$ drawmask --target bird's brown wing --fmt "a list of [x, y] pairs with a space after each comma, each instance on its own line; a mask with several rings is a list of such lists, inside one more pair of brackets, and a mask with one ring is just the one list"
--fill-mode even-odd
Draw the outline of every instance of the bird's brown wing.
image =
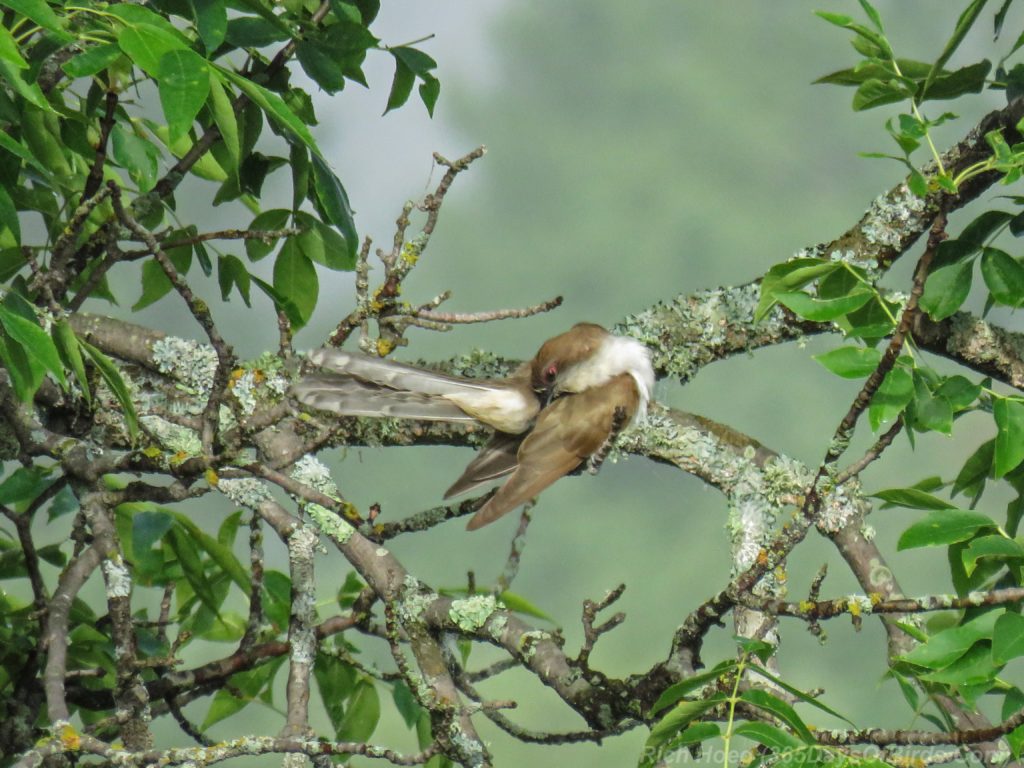
[[627, 373], [613, 378], [602, 386], [559, 398], [541, 412], [534, 428], [523, 441], [518, 452], [518, 466], [498, 492], [469, 520], [468, 529], [474, 530], [495, 520], [525, 502], [574, 469], [585, 459], [603, 446], [613, 428], [616, 407], [622, 407], [626, 410], [627, 423], [632, 419], [639, 401], [635, 382]]
[[517, 454], [525, 435], [496, 432], [489, 442], [480, 450], [461, 475], [444, 494], [445, 499], [466, 493], [509, 474], [515, 470], [518, 464]]

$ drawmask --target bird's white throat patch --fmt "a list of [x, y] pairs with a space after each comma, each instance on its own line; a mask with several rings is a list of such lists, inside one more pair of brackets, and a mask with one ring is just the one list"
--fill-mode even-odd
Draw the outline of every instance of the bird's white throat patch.
[[628, 337], [609, 334], [594, 355], [563, 372], [559, 380], [559, 390], [566, 392], [580, 392], [593, 387], [601, 386], [617, 375], [629, 373], [637, 383], [640, 399], [639, 413], [643, 413], [653, 394], [655, 377], [649, 349], [637, 340]]

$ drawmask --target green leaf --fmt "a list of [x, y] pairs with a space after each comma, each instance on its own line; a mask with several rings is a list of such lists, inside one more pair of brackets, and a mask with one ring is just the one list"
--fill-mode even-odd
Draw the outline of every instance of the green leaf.
[[39, 109], [52, 114], [53, 109], [37, 83], [27, 81], [20, 70], [4, 59], [0, 58], [0, 81], [6, 80], [18, 95]]
[[[272, 209], [261, 213], [255, 217], [249, 226], [249, 230], [256, 231], [276, 231], [286, 228], [291, 212], [286, 209]], [[245, 240], [245, 248], [249, 261], [256, 262], [267, 256], [276, 247], [277, 239], [266, 241], [259, 239], [251, 238]]]
[[232, 254], [218, 255], [218, 282], [223, 300], [228, 302], [232, 287], [237, 287], [239, 294], [247, 307], [251, 307], [251, 297], [250, 293], [251, 283], [251, 278], [243, 262]]
[[995, 662], [1002, 664], [1024, 655], [1024, 617], [1017, 613], [1008, 612], [999, 616], [995, 623], [992, 641], [992, 657]]
[[732, 659], [727, 659], [718, 663], [710, 670], [695, 674], [666, 688], [649, 710], [649, 715], [653, 716], [665, 708], [678, 702], [687, 694], [717, 679], [727, 672], [737, 668], [737, 662]]
[[765, 317], [777, 301], [776, 297], [778, 293], [789, 292], [800, 288], [816, 279], [824, 277], [837, 269], [838, 265], [833, 262], [810, 258], [797, 258], [772, 267], [762, 278], [759, 302], [754, 318], [756, 323]]
[[177, 558], [186, 579], [202, 603], [213, 613], [219, 613], [220, 604], [206, 575], [204, 567], [196, 544], [187, 532], [185, 528], [179, 525], [174, 525], [168, 530], [167, 541]]
[[210, 107], [215, 122], [219, 130], [227, 152], [232, 161], [232, 166], [225, 169], [236, 175], [241, 156], [241, 146], [238, 122], [229, 96], [216, 73], [211, 70], [209, 80]]
[[925, 386], [917, 386], [917, 378], [915, 377], [916, 396], [907, 413], [913, 416], [910, 422], [917, 431], [933, 431], [948, 435], [952, 434], [953, 418], [954, 414], [952, 404], [947, 398], [931, 394]]
[[57, 16], [45, 0], [0, 0], [0, 6], [4, 6], [29, 19], [42, 28], [55, 34], [60, 41], [65, 42], [72, 40], [73, 36], [64, 31], [64, 21]]
[[302, 40], [296, 44], [296, 56], [307, 75], [325, 91], [332, 94], [342, 90], [345, 85], [345, 72], [343, 64], [329, 47], [315, 40]]
[[739, 723], [733, 730], [734, 734], [743, 736], [763, 745], [773, 751], [780, 752], [797, 749], [803, 745], [801, 741], [790, 734], [770, 724], [756, 721]]
[[187, 50], [187, 44], [177, 36], [162, 28], [144, 24], [136, 26], [126, 26], [118, 33], [118, 44], [123, 52], [141, 69], [151, 77], [159, 79], [162, 57], [169, 52], [177, 50]]
[[313, 173], [314, 193], [323, 219], [336, 227], [344, 238], [346, 251], [340, 256], [336, 255], [331, 258], [333, 262], [346, 265], [334, 268], [349, 270], [354, 269], [358, 239], [353, 213], [345, 190], [341, 182], [323, 159], [316, 152], [311, 156]]
[[344, 716], [336, 732], [336, 738], [341, 741], [366, 742], [375, 730], [380, 718], [380, 702], [376, 686], [371, 678], [363, 677], [357, 683], [354, 691], [349, 698]]
[[21, 241], [21, 235], [20, 224], [17, 210], [14, 203], [5, 187], [0, 184], [0, 234], [6, 229], [13, 237], [15, 241], [11, 247], [16, 247]]
[[1020, 400], [1001, 397], [993, 397], [993, 414], [997, 429], [994, 454], [994, 474], [996, 478], [1001, 478], [1024, 461], [1024, 404]]
[[[418, 90], [420, 94], [421, 100], [426, 108], [429, 116], [433, 117], [434, 109], [440, 93], [440, 81], [435, 77], [431, 75], [424, 75]], [[694, 725], [688, 732], [698, 727]], [[716, 731], [718, 726], [715, 726]]]
[[942, 320], [956, 312], [966, 299], [971, 289], [973, 264], [970, 260], [939, 268], [928, 275], [920, 301], [921, 307], [935, 320]]
[[153, 578], [158, 576], [165, 563], [163, 551], [153, 551], [153, 545], [169, 531], [173, 523], [173, 517], [163, 510], [153, 509], [143, 509], [131, 515], [131, 549], [126, 554], [134, 565], [138, 574]]
[[977, 642], [992, 639], [997, 621], [1006, 611], [1000, 608], [985, 613], [958, 626], [943, 630], [929, 637], [927, 641], [915, 648], [903, 658], [913, 664], [931, 669], [942, 669], [957, 660]]
[[295, 224], [303, 230], [297, 237], [298, 244], [303, 253], [313, 261], [335, 270], [351, 270], [353, 267], [345, 241], [334, 229], [324, 224], [309, 214], [300, 211], [295, 213]]
[[[944, 252], [950, 248], [957, 252], [958, 257], [964, 256], [984, 246], [986, 241], [1000, 228], [1013, 220], [1014, 214], [999, 210], [986, 210], [980, 214], [966, 226], [956, 240], [948, 241], [940, 247], [940, 252]], [[972, 248], [964, 250], [963, 243]]]
[[79, 345], [96, 366], [105, 382], [120, 404], [125, 420], [131, 442], [135, 444], [139, 431], [137, 415], [128, 389], [117, 368], [111, 360], [99, 350], [89, 344], [83, 339], [79, 339]]
[[721, 731], [718, 723], [702, 722], [691, 724], [680, 734], [671, 740], [668, 746], [669, 751], [679, 749], [694, 744], [698, 744], [721, 735]]
[[226, 4], [224, 0], [189, 0], [195, 19], [200, 38], [208, 54], [213, 54], [225, 40], [228, 22]]
[[17, 399], [25, 403], [31, 402], [45, 375], [45, 369], [26, 354], [24, 348], [19, 344], [13, 341], [0, 325], [0, 360], [10, 375]]
[[317, 302], [319, 286], [315, 268], [309, 258], [302, 252], [295, 237], [288, 237], [277, 256], [274, 266], [274, 288], [288, 303], [284, 308], [293, 326], [297, 329], [305, 325], [310, 318]]
[[263, 110], [265, 114], [305, 144], [311, 151], [315, 157], [320, 157], [320, 151], [313, 137], [305, 123], [290, 109], [281, 97], [271, 91], [232, 71], [218, 66], [219, 71]]
[[942, 70], [946, 63], [959, 46], [986, 4], [987, 0], [974, 0], [961, 14], [958, 20], [953, 34], [946, 44], [941, 54], [932, 66], [921, 92], [926, 96], [933, 82]]
[[395, 706], [405, 723], [407, 728], [413, 728], [423, 712], [412, 693], [404, 681], [398, 680], [393, 683], [392, 695]]
[[984, 89], [987, 77], [991, 68], [991, 62], [986, 60], [964, 67], [949, 73], [945, 73], [936, 77], [921, 100], [935, 100], [954, 99], [969, 93], [979, 93]]
[[353, 692], [356, 682], [356, 674], [352, 667], [334, 656], [322, 652], [317, 654], [314, 666], [314, 675], [324, 706], [332, 725], [336, 732], [341, 729], [345, 715], [345, 709], [344, 702]]
[[878, 349], [866, 347], [843, 346], [819, 355], [814, 355], [815, 359], [831, 372], [841, 377], [853, 379], [865, 377], [876, 369], [881, 359], [882, 355]]
[[266, 570], [264, 581], [264, 610], [269, 621], [279, 630], [288, 628], [291, 605], [291, 582], [287, 575], [275, 570]]
[[[860, 62], [856, 67], [833, 72], [812, 81], [816, 84], [832, 84], [842, 86], [857, 86], [870, 79], [891, 79], [895, 73], [890, 63], [872, 62]], [[904, 76], [915, 80], [924, 78], [929, 70], [931, 65], [927, 63], [900, 58], [895, 61]]]
[[871, 44], [884, 57], [891, 58], [893, 54], [890, 45], [883, 35], [855, 22], [849, 16], [823, 11], [814, 11], [816, 15], [832, 24], [851, 31]]
[[920, 679], [928, 682], [941, 683], [957, 686], [960, 692], [965, 698], [969, 704], [973, 704], [965, 688], [968, 686], [994, 682], [995, 675], [998, 671], [998, 666], [993, 663], [991, 650], [987, 645], [979, 644], [969, 649], [964, 655], [944, 668], [927, 674], [920, 675]]
[[408, 99], [415, 81], [415, 74], [401, 58], [395, 55], [395, 72], [384, 115], [385, 114], [404, 105]]
[[13, 312], [7, 307], [0, 303], [0, 323], [11, 339], [22, 347], [28, 357], [35, 360], [44, 368], [52, 373], [62, 387], [67, 387], [63, 366], [56, 345], [49, 335], [36, 323]]
[[16, 505], [22, 502], [28, 502], [35, 498], [47, 488], [52, 482], [49, 478], [50, 473], [46, 469], [36, 466], [30, 467], [19, 467], [6, 477], [0, 485], [0, 504], [9, 505]]
[[72, 370], [82, 392], [83, 397], [87, 405], [91, 405], [91, 395], [83, 358], [78, 341], [68, 321], [64, 317], [54, 321], [51, 332], [58, 353], [64, 366]]
[[673, 707], [652, 727], [645, 745], [646, 749], [656, 749], [665, 743], [677, 733], [681, 731], [696, 719], [709, 710], [723, 702], [725, 697], [721, 694], [717, 694], [705, 699], [694, 701], [681, 701]]
[[877, 431], [880, 426], [893, 420], [900, 415], [913, 398], [914, 392], [913, 380], [911, 375], [904, 367], [896, 367], [888, 373], [871, 400], [869, 408], [869, 419], [872, 430]]
[[816, 322], [826, 322], [834, 320], [855, 310], [867, 303], [873, 296], [873, 292], [866, 290], [861, 290], [842, 297], [831, 299], [817, 299], [804, 292], [786, 292], [776, 294], [776, 300], [791, 310], [800, 317]]
[[1019, 306], [1024, 299], [1024, 267], [1015, 259], [1004, 251], [996, 248], [986, 247], [983, 251], [980, 263], [981, 273], [993, 299], [998, 303], [1008, 306]]
[[[153, 257], [142, 263], [141, 275], [142, 294], [138, 300], [132, 307], [132, 311], [138, 311], [156, 302], [172, 290], [173, 286], [159, 262]], [[176, 248], [167, 254], [180, 275], [186, 274], [191, 266], [192, 258], [191, 248]]]
[[906, 529], [900, 537], [897, 544], [897, 551], [928, 546], [943, 546], [968, 540], [978, 531], [985, 528], [997, 528], [995, 521], [983, 514], [971, 511], [955, 509], [933, 510]]
[[884, 30], [881, 17], [875, 8], [866, 0], [859, 0], [861, 6], [867, 16], [879, 33], [884, 33]]
[[203, 549], [210, 557], [231, 579], [245, 594], [249, 594], [251, 586], [248, 573], [235, 556], [230, 546], [224, 545], [201, 528], [190, 517], [175, 511], [171, 511], [181, 529], [186, 532], [192, 542]]
[[852, 105], [853, 111], [864, 111], [888, 104], [897, 103], [908, 98], [909, 94], [904, 84], [897, 80], [884, 81], [876, 79], [868, 79], [858, 87], [853, 98]]
[[742, 693], [740, 698], [767, 713], [776, 717], [791, 727], [796, 734], [806, 743], [817, 743], [806, 725], [790, 704], [761, 689], [753, 688]]
[[117, 43], [105, 43], [89, 47], [63, 64], [62, 68], [71, 78], [90, 77], [108, 68], [123, 55], [121, 49]]
[[0, 26], [0, 59], [5, 61], [19, 69], [26, 69], [29, 65], [22, 56], [19, 50], [18, 45], [10, 31], [6, 27]]
[[155, 145], [118, 124], [114, 126], [111, 135], [111, 153], [114, 161], [126, 169], [130, 177], [138, 186], [141, 192], [147, 192], [153, 189], [157, 180], [160, 153]]
[[838, 322], [842, 324], [848, 324], [849, 328], [845, 331], [848, 338], [858, 338], [868, 340], [877, 340], [889, 335], [895, 327], [894, 318], [899, 313], [899, 306], [877, 297], [859, 309], [850, 313]]
[[972, 539], [961, 552], [961, 560], [966, 573], [969, 577], [973, 573], [979, 559], [984, 558], [994, 558], [999, 560], [1014, 559], [1024, 559], [1024, 548], [1015, 540], [999, 534], [993, 534]]
[[215, 694], [208, 709], [207, 714], [200, 729], [205, 732], [208, 728], [238, 712], [249, 704], [250, 700], [238, 698], [227, 689], [220, 689]]
[[760, 675], [798, 699], [838, 719], [844, 720], [852, 726], [855, 725], [850, 719], [844, 716], [837, 711], [821, 702], [818, 698], [807, 693], [786, 683], [763, 668], [753, 664], [749, 664], [748, 667]]
[[777, 645], [759, 639], [735, 635], [732, 638], [740, 650], [749, 657], [757, 658], [763, 663], [773, 656], [777, 649]]
[[995, 439], [983, 442], [965, 462], [952, 487], [952, 496], [962, 492], [971, 497], [977, 497], [981, 492], [987, 479], [992, 476], [992, 472], [995, 444]]
[[0, 148], [19, 158], [32, 166], [34, 170], [41, 174], [48, 183], [53, 184], [52, 175], [49, 170], [25, 145], [14, 139], [4, 131], [0, 131]]
[[168, 51], [159, 59], [158, 85], [161, 103], [167, 120], [169, 140], [172, 144], [188, 134], [195, 119], [210, 94], [210, 67], [208, 62], [198, 54], [188, 49]]
[[289, 163], [291, 167], [292, 185], [292, 210], [297, 212], [310, 193], [311, 189], [310, 176], [310, 169], [311, 165], [308, 151], [304, 146], [294, 143], [290, 146]]
[[260, 18], [249, 17], [233, 18], [227, 22], [226, 39], [231, 45], [242, 48], [262, 48], [288, 39], [292, 36], [286, 24], [272, 16]]
[[967, 409], [975, 402], [980, 395], [982, 390], [980, 386], [973, 383], [961, 375], [955, 375], [948, 378], [935, 390], [935, 394], [947, 398], [957, 412]]

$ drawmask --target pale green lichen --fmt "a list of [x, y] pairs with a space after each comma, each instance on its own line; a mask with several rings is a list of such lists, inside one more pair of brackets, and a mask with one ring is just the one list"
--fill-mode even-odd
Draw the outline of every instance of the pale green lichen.
[[253, 478], [220, 478], [216, 484], [217, 489], [222, 493], [234, 504], [251, 509], [271, 498], [269, 491], [263, 481]]
[[494, 638], [500, 638], [506, 630], [508, 623], [508, 617], [503, 613], [499, 613], [491, 618], [488, 629], [490, 635]]
[[422, 615], [438, 598], [438, 594], [428, 588], [408, 573], [404, 578], [403, 586], [397, 607], [397, 614], [402, 624], [414, 624], [422, 621]]
[[304, 508], [311, 521], [322, 531], [337, 543], [343, 545], [347, 543], [355, 532], [354, 528], [347, 522], [336, 514], [321, 505], [313, 503], [305, 503]]
[[106, 588], [106, 593], [109, 598], [128, 598], [131, 594], [131, 579], [129, 571], [119, 556], [114, 556], [103, 560], [102, 567]]
[[926, 217], [928, 207], [925, 200], [914, 195], [906, 185], [901, 185], [894, 190], [881, 195], [874, 200], [868, 209], [860, 227], [861, 233], [869, 244], [885, 246], [891, 248], [901, 248], [907, 240], [917, 236], [927, 224]]
[[333, 497], [338, 495], [338, 489], [330, 474], [329, 470], [324, 463], [314, 456], [306, 454], [295, 463], [290, 473], [293, 479], [311, 487], [322, 493]]
[[525, 660], [531, 659], [535, 653], [537, 644], [541, 642], [552, 640], [550, 633], [542, 630], [532, 630], [522, 633], [518, 641], [519, 652]]
[[[340, 503], [344, 503], [326, 465], [314, 456], [306, 455], [299, 459], [292, 468], [291, 475], [295, 480], [308, 486]], [[310, 518], [322, 531], [341, 544], [347, 543], [355, 531], [350, 524], [333, 512], [322, 505], [297, 499], [299, 503]]]
[[239, 404], [239, 408], [241, 413], [246, 416], [250, 415], [255, 412], [258, 400], [256, 395], [257, 383], [257, 373], [252, 370], [246, 370], [237, 377], [233, 379], [233, 383], [231, 389], [232, 394]]
[[851, 481], [841, 486], [832, 488], [823, 498], [818, 512], [817, 523], [819, 530], [831, 534], [836, 533], [844, 528], [854, 520], [858, 514], [866, 511], [866, 505], [859, 494], [860, 488], [859, 484]]
[[749, 345], [762, 344], [773, 339], [792, 339], [800, 335], [799, 331], [786, 327], [780, 312], [774, 311], [755, 325], [754, 315], [760, 299], [760, 284], [753, 283], [742, 286], [725, 288], [679, 296], [669, 303], [659, 303], [650, 309], [627, 318], [615, 327], [615, 331], [635, 338], [651, 348], [653, 362], [656, 369], [685, 382], [706, 364]]
[[156, 441], [161, 448], [173, 454], [182, 454], [190, 456], [197, 456], [202, 454], [202, 444], [200, 436], [196, 431], [187, 427], [174, 423], [156, 415], [147, 415], [140, 417], [139, 421], [149, 436]]
[[206, 397], [212, 389], [214, 375], [217, 365], [217, 357], [215, 351], [209, 345], [203, 345], [191, 340], [168, 336], [153, 343], [151, 347], [153, 361], [159, 371], [176, 379], [179, 385], [191, 393]]
[[472, 768], [488, 764], [487, 754], [484, 745], [480, 740], [465, 733], [458, 719], [454, 719], [449, 726], [449, 738], [460, 755], [459, 762]]
[[492, 594], [478, 594], [466, 598], [455, 600], [451, 603], [448, 613], [450, 619], [461, 629], [467, 632], [474, 632], [482, 627], [494, 612], [499, 609], [499, 604]]

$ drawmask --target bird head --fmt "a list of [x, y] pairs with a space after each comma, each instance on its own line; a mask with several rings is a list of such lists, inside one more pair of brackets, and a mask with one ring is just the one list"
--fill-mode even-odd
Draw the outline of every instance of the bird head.
[[579, 323], [567, 331], [546, 341], [539, 350], [531, 363], [531, 386], [545, 404], [558, 395], [567, 392], [577, 391], [573, 384], [579, 369], [593, 359], [603, 343], [610, 334], [601, 326], [590, 323]]

